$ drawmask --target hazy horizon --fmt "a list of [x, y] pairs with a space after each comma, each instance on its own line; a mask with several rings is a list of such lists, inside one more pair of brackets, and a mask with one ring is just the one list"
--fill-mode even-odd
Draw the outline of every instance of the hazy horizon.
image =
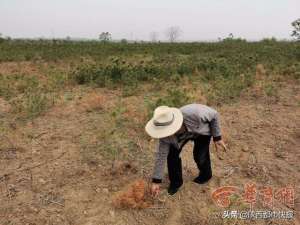
[[39, 0], [22, 1], [18, 0], [1, 0], [0, 5], [0, 33], [5, 36], [9, 36], [13, 38], [64, 38], [68, 36], [76, 38], [96, 39], [101, 32], [110, 32], [114, 40], [126, 39], [131, 40], [150, 40], [150, 33], [155, 31], [158, 35], [157, 40], [166, 41], [165, 30], [171, 26], [178, 26], [182, 30], [181, 41], [211, 41], [227, 37], [229, 33], [233, 33], [234, 37], [239, 37], [249, 40], [260, 40], [264, 38], [291, 39], [292, 27], [290, 23], [300, 17], [299, 9], [300, 5], [300, 0], [275, 1], [268, 0], [262, 1], [254, 0], [250, 2], [245, 0], [234, 0], [228, 1], [222, 0], [202, 1], [191, 0], [187, 2], [166, 0], [162, 2], [155, 0], [151, 1], [139, 0], [84, 0], [55, 0], [51, 1]]

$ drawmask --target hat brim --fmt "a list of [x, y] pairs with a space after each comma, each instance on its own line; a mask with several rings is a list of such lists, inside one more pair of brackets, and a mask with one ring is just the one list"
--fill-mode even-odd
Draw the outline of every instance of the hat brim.
[[174, 120], [170, 125], [166, 126], [155, 126], [153, 122], [153, 118], [146, 124], [145, 129], [148, 135], [154, 138], [158, 139], [170, 136], [174, 134], [181, 128], [183, 121], [183, 117], [182, 113], [179, 109], [175, 108], [170, 108], [172, 112], [174, 115]]

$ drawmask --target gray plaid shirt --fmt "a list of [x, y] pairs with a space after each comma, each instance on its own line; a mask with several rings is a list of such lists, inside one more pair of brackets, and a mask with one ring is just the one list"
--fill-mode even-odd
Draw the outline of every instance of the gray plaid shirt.
[[152, 177], [154, 182], [160, 183], [163, 175], [164, 166], [169, 152], [170, 145], [172, 145], [179, 149], [182, 148], [187, 139], [191, 139], [199, 135], [206, 135], [213, 136], [214, 140], [221, 140], [221, 133], [219, 121], [219, 117], [217, 111], [205, 105], [199, 104], [190, 104], [180, 108], [183, 115], [183, 122], [186, 128], [187, 129], [185, 133], [178, 135], [174, 135], [164, 138], [158, 140], [157, 150], [156, 155], [156, 159]]

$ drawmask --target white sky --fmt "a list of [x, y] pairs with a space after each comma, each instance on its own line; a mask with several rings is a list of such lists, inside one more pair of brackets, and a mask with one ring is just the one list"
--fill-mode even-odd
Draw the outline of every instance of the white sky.
[[77, 38], [97, 38], [102, 31], [109, 31], [114, 39], [124, 38], [129, 39], [149, 40], [151, 31], [159, 33], [158, 39], [165, 40], [165, 29], [170, 26], [179, 26], [183, 32], [180, 40], [215, 40], [219, 37], [225, 38], [229, 33], [233, 33], [235, 37], [241, 37], [251, 40], [255, 40], [273, 36], [280, 39], [289, 38], [292, 30], [291, 22], [300, 17], [300, 0], [188, 0], [184, 1], [179, 0], [63, 0], [0, 0], [0, 33], [6, 36], [17, 37], [45, 37], [56, 38], [69, 36]]

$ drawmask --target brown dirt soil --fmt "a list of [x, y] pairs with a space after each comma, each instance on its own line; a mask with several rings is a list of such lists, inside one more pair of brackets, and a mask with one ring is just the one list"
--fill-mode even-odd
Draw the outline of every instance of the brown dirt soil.
[[[113, 164], [101, 154], [94, 154], [81, 146], [93, 146], [100, 142], [97, 127], [103, 132], [108, 128], [109, 120], [105, 115], [113, 108], [117, 101], [115, 97], [118, 93], [102, 90], [87, 91], [83, 93], [79, 90], [73, 89], [74, 98], [70, 101], [54, 107], [45, 114], [28, 123], [17, 123], [12, 115], [1, 119], [1, 126], [10, 127], [10, 132], [0, 135], [0, 225], [13, 224], [48, 224], [76, 225], [125, 224], [158, 224], [187, 224], [299, 224], [300, 200], [298, 196], [300, 184], [300, 119], [300, 86], [293, 83], [283, 85], [279, 91], [277, 99], [273, 101], [264, 97], [254, 98], [249, 92], [239, 102], [217, 108], [220, 113], [225, 140], [228, 144], [230, 150], [225, 154], [221, 152], [217, 153], [211, 145], [214, 178], [205, 185], [197, 185], [191, 181], [198, 174], [192, 158], [192, 144], [188, 144], [182, 154], [183, 163], [184, 185], [177, 195], [171, 197], [166, 194], [167, 177], [162, 185], [162, 191], [158, 199], [153, 200], [150, 207], [144, 207], [145, 181], [134, 183], [126, 190], [122, 189], [138, 179], [148, 179], [151, 173], [155, 142], [146, 138], [142, 128], [133, 127], [130, 136], [139, 148], [135, 160], [121, 159]], [[248, 182], [255, 182], [258, 186], [267, 185], [278, 188], [290, 185], [295, 189], [296, 196], [294, 206], [288, 206], [278, 201], [274, 202], [274, 210], [294, 210], [295, 220], [256, 220], [252, 221], [236, 220], [223, 220], [221, 216], [224, 210], [215, 205], [211, 196], [212, 192], [219, 187], [230, 185], [241, 188]], [[141, 97], [128, 97], [123, 102], [130, 109], [124, 113], [137, 115], [134, 119], [139, 121], [145, 118], [143, 112], [132, 108], [132, 102], [142, 101]], [[233, 201], [232, 209], [240, 209], [244, 207], [240, 201]], [[149, 157], [150, 164], [141, 164], [138, 158]], [[257, 209], [262, 204], [258, 200]], [[91, 101], [87, 96], [94, 96]]]

